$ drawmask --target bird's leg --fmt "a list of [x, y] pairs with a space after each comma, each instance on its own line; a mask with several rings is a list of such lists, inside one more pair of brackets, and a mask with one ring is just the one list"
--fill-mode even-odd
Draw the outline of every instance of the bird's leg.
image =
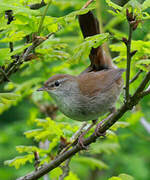
[[77, 132], [71, 137], [71, 141], [76, 140], [82, 132], [85, 127], [87, 126], [87, 122], [84, 122]]
[[95, 131], [96, 136], [105, 136], [106, 134], [106, 132], [102, 133], [99, 132], [99, 129], [103, 123], [107, 121], [110, 117], [112, 117], [115, 112], [116, 112], [116, 108], [114, 107], [113, 106], [110, 110], [110, 113], [107, 118], [104, 119], [97, 124]]
[[79, 136], [78, 141], [79, 146], [83, 149], [87, 149], [87, 148], [83, 143], [83, 138], [88, 132], [97, 122], [99, 120], [92, 120], [92, 124]]
[[84, 122], [77, 132], [71, 137], [71, 142], [74, 142], [70, 144], [61, 151], [60, 154], [62, 154], [68, 150], [71, 146], [77, 143], [78, 138], [82, 132], [82, 131], [85, 127], [86, 125], [87, 127], [87, 122]]

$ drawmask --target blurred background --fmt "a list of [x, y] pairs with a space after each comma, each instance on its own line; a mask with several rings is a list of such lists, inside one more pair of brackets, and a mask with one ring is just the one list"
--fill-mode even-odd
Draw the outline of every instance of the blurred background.
[[[77, 18], [74, 19], [62, 20], [60, 28], [56, 25], [50, 26], [50, 20], [53, 24], [53, 17], [63, 17], [76, 10], [78, 10], [84, 5], [86, 1], [76, 0], [54, 0], [50, 6], [43, 26], [49, 27], [42, 32], [42, 36], [56, 30], [55, 34], [55, 38], [50, 38], [49, 42], [44, 42], [41, 46], [36, 49], [36, 53], [39, 55], [37, 59], [24, 63], [21, 67], [21, 69], [11, 76], [11, 82], [0, 85], [0, 92], [15, 92], [20, 96], [15, 100], [11, 100], [0, 105], [0, 180], [13, 180], [33, 170], [33, 163], [26, 163], [18, 169], [4, 165], [4, 161], [20, 156], [14, 147], [21, 145], [38, 145], [38, 142], [33, 139], [26, 139], [24, 132], [37, 128], [37, 124], [33, 121], [37, 118], [43, 118], [50, 117], [60, 122], [68, 122], [80, 126], [81, 124], [77, 122], [71, 121], [61, 114], [57, 109], [50, 98], [46, 93], [37, 93], [36, 89], [40, 87], [45, 80], [57, 73], [67, 73], [76, 75], [83, 71], [89, 64], [88, 54], [85, 59], [75, 60], [74, 48], [84, 41], [79, 26]], [[144, 119], [144, 122], [150, 123], [150, 97], [147, 96], [131, 111], [125, 114], [121, 119], [122, 124], [122, 128], [119, 128], [107, 138], [101, 139], [96, 143], [92, 145], [88, 152], [83, 152], [72, 160], [70, 164], [74, 179], [89, 180], [105, 180], [123, 173], [131, 175], [137, 180], [150, 180], [150, 133], [144, 127], [141, 119]], [[118, 17], [114, 17], [110, 11], [112, 8], [108, 6], [105, 0], [97, 1], [97, 10], [94, 10], [94, 14], [101, 20], [102, 32], [108, 32], [116, 38], [112, 38], [107, 42], [112, 58], [118, 67], [125, 67], [125, 60], [122, 60], [125, 55], [125, 48], [119, 40], [122, 37], [127, 37], [128, 33], [128, 25], [126, 19], [122, 19]], [[150, 26], [150, 20], [145, 20], [133, 34], [133, 40], [146, 40], [149, 44], [150, 36], [149, 32]], [[20, 25], [25, 27], [24, 31], [29, 35], [28, 28], [36, 29], [37, 24], [33, 21], [37, 16], [33, 15], [34, 18], [27, 17], [23, 19], [20, 18]], [[144, 73], [131, 85], [131, 93], [133, 93], [143, 77]], [[13, 41], [16, 48], [24, 44], [25, 38]], [[22, 1], [17, 2], [23, 6], [39, 2], [38, 0], [32, 1]], [[112, 2], [116, 3], [120, 6], [124, 6], [129, 1], [120, 0], [113, 0]], [[133, 77], [138, 70], [133, 60], [131, 77]], [[0, 40], [0, 48], [7, 48], [9, 44], [5, 41]], [[117, 105], [118, 107], [123, 100], [123, 93]], [[44, 7], [37, 11], [42, 14], [45, 8]], [[48, 179], [59, 179], [54, 175]], [[4, 20], [4, 13], [1, 13], [0, 18]], [[87, 159], [79, 157], [86, 154]], [[6, 0], [2, 3], [11, 3]], [[139, 0], [139, 4], [145, 1]], [[95, 159], [99, 160], [99, 162], [93, 161]], [[121, 55], [117, 50], [122, 52]], [[17, 14], [17, 17], [22, 17]], [[0, 38], [3, 39], [1, 34]]]

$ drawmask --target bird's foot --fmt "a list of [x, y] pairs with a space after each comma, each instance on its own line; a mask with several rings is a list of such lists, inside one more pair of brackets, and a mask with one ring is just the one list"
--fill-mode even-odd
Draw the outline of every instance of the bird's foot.
[[104, 122], [108, 119], [107, 118], [98, 123], [95, 130], [95, 134], [97, 137], [102, 136], [104, 137], [106, 134], [106, 132], [101, 133], [100, 131], [99, 133], [99, 130]]
[[99, 131], [100, 128], [102, 123], [99, 123], [96, 127], [95, 131], [95, 135], [98, 137], [101, 136], [105, 137], [106, 135], [106, 131], [102, 133], [100, 132]]
[[84, 138], [83, 138], [85, 134], [85, 132], [84, 132], [79, 136], [78, 140], [78, 144], [79, 148], [86, 150], [88, 149], [87, 146], [85, 146], [83, 142], [84, 140]]

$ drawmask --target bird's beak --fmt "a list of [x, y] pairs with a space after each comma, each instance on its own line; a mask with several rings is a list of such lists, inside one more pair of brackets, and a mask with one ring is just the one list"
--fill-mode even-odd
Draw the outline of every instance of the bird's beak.
[[44, 86], [38, 89], [36, 90], [39, 91], [46, 91], [48, 89]]

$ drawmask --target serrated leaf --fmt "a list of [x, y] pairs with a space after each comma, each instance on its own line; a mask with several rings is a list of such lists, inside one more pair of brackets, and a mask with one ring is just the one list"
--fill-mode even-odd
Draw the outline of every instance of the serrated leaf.
[[9, 36], [4, 38], [0, 40], [1, 43], [12, 42], [14, 42], [22, 40], [27, 34], [23, 31], [18, 31], [20, 32], [12, 32]]
[[129, 126], [130, 124], [128, 122], [120, 121], [118, 122], [116, 122], [110, 129], [114, 131], [115, 131], [119, 128], [125, 128]]
[[84, 165], [90, 166], [92, 169], [97, 169], [95, 168], [102, 169], [107, 169], [108, 167], [103, 161], [90, 157], [78, 156], [80, 157], [74, 157], [73, 160], [78, 162], [79, 163], [83, 164]]
[[34, 158], [34, 155], [33, 154], [29, 154], [24, 156], [19, 156], [11, 160], [8, 160], [3, 163], [6, 165], [11, 166], [15, 166], [16, 170], [17, 169], [22, 165], [26, 164], [28, 162], [32, 163]]
[[53, 179], [59, 179], [59, 177], [62, 173], [62, 169], [59, 167], [58, 167], [54, 169], [50, 172], [50, 178]]
[[123, 180], [134, 180], [134, 177], [131, 176], [127, 174], [120, 174], [119, 177]]
[[92, 47], [96, 48], [104, 43], [104, 42], [108, 40], [109, 36], [109, 34], [107, 33], [102, 33], [104, 34], [100, 34], [89, 37], [84, 40], [84, 42], [79, 45], [74, 49], [74, 53], [73, 58], [72, 56], [69, 60], [70, 64], [72, 62], [78, 62], [82, 60], [83, 59], [85, 60], [90, 53], [90, 51]]
[[101, 153], [105, 153], [109, 155], [118, 151], [120, 147], [120, 145], [118, 143], [114, 142], [115, 143], [111, 142], [106, 142], [108, 141], [104, 142], [98, 143], [100, 142], [92, 144], [90, 149], [91, 153], [97, 154]]
[[16, 150], [20, 153], [27, 152], [25, 153], [30, 153], [36, 151], [40, 151], [38, 150], [40, 149], [35, 146], [27, 146], [19, 145], [21, 146], [16, 146]]
[[75, 174], [71, 171], [70, 171], [68, 176], [63, 179], [66, 180], [80, 180], [77, 176], [76, 174]]
[[144, 115], [141, 111], [137, 111], [133, 113], [125, 120], [132, 125], [134, 125], [138, 122], [140, 121], [141, 117], [145, 116]]
[[127, 174], [122, 173], [124, 174], [120, 174], [118, 177], [114, 176], [108, 179], [109, 180], [133, 180], [135, 179], [131, 176]]
[[144, 71], [148, 72], [149, 70], [150, 72], [150, 59], [141, 59], [143, 60], [139, 60], [136, 64], [136, 66]]
[[16, 100], [19, 96], [20, 98], [20, 95], [13, 93], [0, 93], [0, 98], [3, 98], [9, 100]]
[[10, 50], [9, 48], [1, 48], [0, 51], [0, 64], [1, 66], [4, 65], [5, 61], [7, 61], [11, 59]]

